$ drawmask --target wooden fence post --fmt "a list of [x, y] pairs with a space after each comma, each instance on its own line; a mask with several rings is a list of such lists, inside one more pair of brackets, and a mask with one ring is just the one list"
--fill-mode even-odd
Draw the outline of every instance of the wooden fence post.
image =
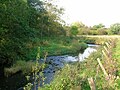
[[91, 90], [96, 90], [96, 86], [94, 81], [92, 77], [90, 78], [88, 78], [88, 80]]
[[109, 54], [109, 52], [106, 46], [104, 46], [104, 50], [108, 53], [106, 54]]
[[97, 58], [97, 60], [105, 76], [107, 77], [108, 75], [106, 71], [101, 62], [99, 58]]
[[106, 45], [109, 49], [110, 47], [110, 46], [108, 42], [105, 42]]
[[107, 58], [105, 59], [108, 59], [108, 57], [105, 52], [106, 51], [102, 50], [103, 55]]

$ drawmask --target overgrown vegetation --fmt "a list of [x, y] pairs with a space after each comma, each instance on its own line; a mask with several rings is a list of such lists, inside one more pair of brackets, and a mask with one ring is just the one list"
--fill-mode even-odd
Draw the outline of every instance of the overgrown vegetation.
[[[38, 42], [41, 48], [41, 57], [43, 57], [45, 52], [48, 52], [48, 56], [53, 55], [60, 55], [69, 54], [73, 54], [79, 51], [80, 52], [82, 52], [86, 47], [87, 49], [87, 45], [85, 41], [87, 40], [80, 39], [83, 37], [79, 38], [73, 37], [52, 37], [50, 38], [44, 38]], [[32, 57], [30, 58], [34, 59], [36, 55], [36, 50], [34, 50], [34, 54], [33, 51], [28, 55], [32, 55], [28, 57]], [[37, 47], [36, 45], [35, 49], [37, 48]]]
[[5, 73], [6, 78], [7, 77], [17, 73], [18, 72], [22, 72], [24, 74], [30, 74], [32, 71], [32, 67], [35, 66], [35, 62], [30, 61], [28, 62], [20, 60], [21, 61], [17, 61], [17, 62], [13, 64], [14, 65], [8, 68], [6, 68], [4, 69]]
[[[52, 90], [50, 89], [55, 90], [90, 90], [90, 88], [89, 84], [87, 80], [88, 77], [95, 76], [96, 74], [96, 67], [97, 63], [96, 59], [99, 57], [101, 57], [100, 53], [96, 53], [96, 52], [92, 54], [89, 58], [89, 59], [82, 62], [76, 62], [72, 64], [67, 64], [62, 70], [57, 73], [56, 74], [55, 78], [54, 79], [50, 84], [51, 85], [46, 85], [43, 87], [39, 89], [41, 90]], [[98, 52], [102, 51], [99, 48]]]
[[[89, 58], [82, 62], [78, 62], [71, 64], [66, 65], [62, 70], [57, 73], [54, 79], [50, 84], [51, 85], [45, 85], [45, 86], [40, 88], [40, 90], [73, 90], [90, 90], [90, 84], [88, 82], [88, 78], [92, 77], [94, 79], [95, 83], [96, 90], [119, 90], [120, 88], [120, 83], [119, 85], [120, 79], [119, 69], [120, 71], [119, 63], [120, 65], [119, 58], [119, 51], [118, 49], [120, 45], [120, 39], [118, 43], [116, 40], [112, 39], [113, 40], [108, 41], [108, 44], [107, 42], [102, 45], [104, 46], [99, 47], [98, 51], [92, 54]], [[102, 61], [101, 62], [107, 73], [107, 77], [105, 74], [102, 70], [97, 60], [98, 58]], [[106, 47], [108, 48], [106, 53], [106, 55], [108, 51], [108, 56], [107, 56], [104, 55], [105, 53], [102, 53], [104, 49], [102, 48]], [[111, 51], [114, 50], [114, 51], [112, 54]], [[110, 56], [112, 56], [113, 54], [114, 58]], [[117, 45], [116, 43], [117, 42]]]
[[116, 88], [120, 89], [120, 50], [119, 52], [120, 48], [120, 39], [116, 44], [115, 50], [114, 48], [113, 51], [113, 55], [112, 55], [114, 60], [116, 61], [116, 66], [117, 70], [116, 74], [118, 77], [117, 76], [118, 80], [116, 80]]

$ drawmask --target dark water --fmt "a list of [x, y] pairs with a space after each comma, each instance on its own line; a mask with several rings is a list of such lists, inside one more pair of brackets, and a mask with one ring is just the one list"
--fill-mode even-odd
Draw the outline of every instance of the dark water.
[[[53, 80], [55, 72], [64, 67], [64, 64], [70, 62], [74, 62], [80, 60], [78, 61], [82, 61], [87, 58], [88, 58], [88, 57], [91, 53], [96, 51], [96, 47], [98, 47], [97, 45], [89, 44], [87, 45], [90, 46], [86, 49], [85, 50], [81, 55], [80, 53], [76, 56], [67, 55], [59, 56], [53, 56], [47, 57], [46, 62], [48, 65], [48, 67], [44, 69], [43, 73], [46, 78], [44, 81], [45, 84], [48, 84]], [[0, 78], [0, 90], [24, 90], [21, 88], [27, 84], [27, 80], [26, 80], [25, 76], [24, 76], [20, 73], [18, 73], [8, 78], [4, 77], [5, 78], [1, 77]], [[42, 61], [43, 63], [43, 59], [42, 58], [39, 62], [41, 63]]]
[[24, 86], [27, 82], [25, 76], [24, 76], [20, 73], [18, 73], [12, 76], [7, 78], [5, 77], [0, 77], [0, 90], [17, 90], [20, 86]]

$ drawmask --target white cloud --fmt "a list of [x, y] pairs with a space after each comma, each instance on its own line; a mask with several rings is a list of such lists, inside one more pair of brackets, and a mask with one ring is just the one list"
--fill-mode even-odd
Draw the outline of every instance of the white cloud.
[[114, 23], [119, 22], [120, 22], [120, 13], [119, 11], [120, 7], [119, 3], [120, 5], [120, 0], [59, 0], [59, 3], [58, 4], [63, 7], [65, 8], [65, 15], [63, 16], [65, 20], [67, 23], [71, 23], [75, 21], [81, 21], [87, 25], [89, 26], [90, 25], [92, 26], [93, 25], [101, 23], [106, 24], [104, 25], [108, 26]]

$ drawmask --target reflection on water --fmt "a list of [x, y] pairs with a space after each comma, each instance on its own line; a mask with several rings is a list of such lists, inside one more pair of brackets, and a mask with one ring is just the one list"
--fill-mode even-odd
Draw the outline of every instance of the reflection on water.
[[96, 48], [96, 47], [100, 46], [98, 45], [88, 44], [88, 48], [86, 48], [82, 54], [80, 53], [79, 52], [78, 56], [71, 56], [67, 55], [65, 56], [64, 61], [68, 62], [81, 61], [82, 61], [89, 57], [89, 55], [93, 52], [97, 51]]

